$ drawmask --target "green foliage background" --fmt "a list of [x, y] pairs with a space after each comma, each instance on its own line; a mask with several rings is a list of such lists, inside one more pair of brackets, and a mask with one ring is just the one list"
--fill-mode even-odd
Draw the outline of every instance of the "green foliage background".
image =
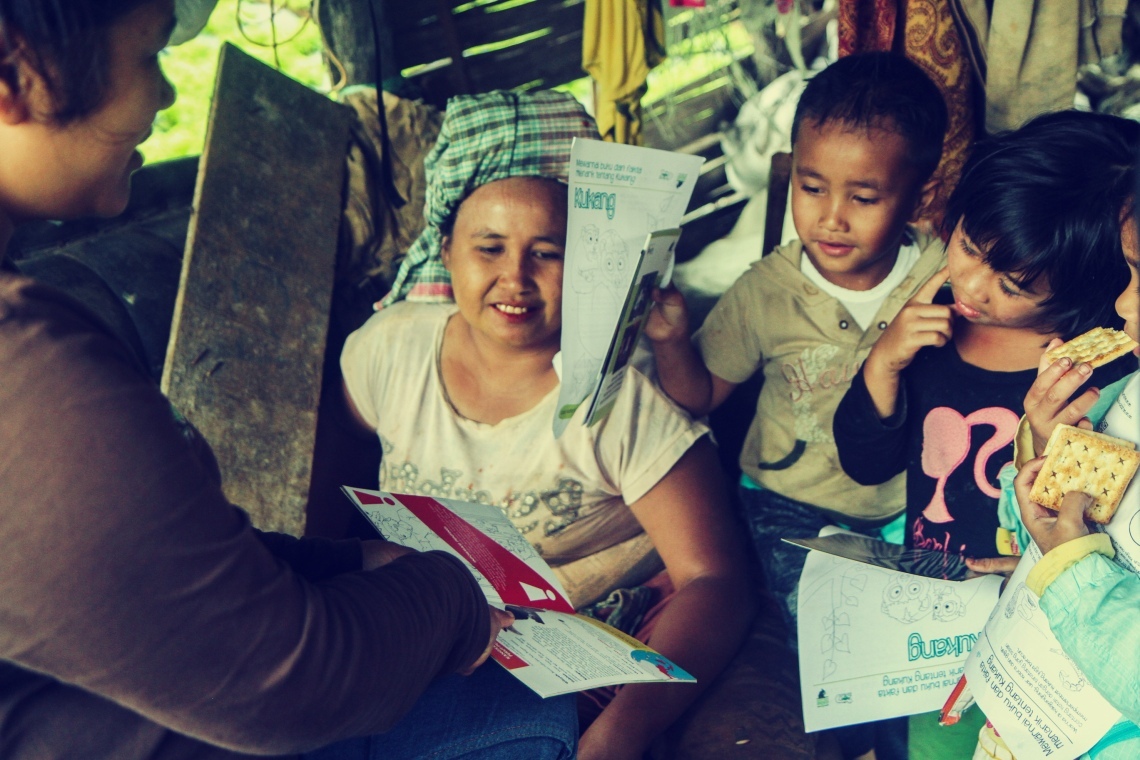
[[[168, 78], [179, 94], [174, 106], [158, 115], [154, 134], [142, 148], [148, 163], [200, 153], [203, 146], [219, 53], [223, 42], [231, 42], [269, 65], [275, 65], [274, 49], [266, 45], [273, 39], [269, 24], [270, 4], [267, 0], [219, 0], [208, 26], [197, 38], [163, 53], [162, 64]], [[329, 90], [330, 76], [323, 60], [320, 33], [315, 20], [307, 22], [309, 4], [307, 0], [275, 0], [278, 40], [294, 39], [278, 46], [276, 59], [280, 62], [280, 70], [298, 80], [319, 90]], [[239, 11], [246, 36], [239, 26]]]

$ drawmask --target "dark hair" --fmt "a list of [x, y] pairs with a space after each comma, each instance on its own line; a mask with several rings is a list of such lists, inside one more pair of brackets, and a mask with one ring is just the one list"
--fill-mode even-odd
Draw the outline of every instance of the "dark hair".
[[0, 41], [3, 45], [0, 75], [15, 92], [20, 86], [19, 64], [26, 63], [43, 79], [55, 103], [53, 118], [62, 123], [72, 121], [96, 110], [106, 96], [107, 78], [107, 30], [114, 22], [149, 0], [0, 0]]
[[1075, 111], [1062, 111], [1039, 116], [1017, 130], [996, 135], [977, 144], [963, 167], [962, 175], [948, 202], [942, 230], [948, 235], [961, 223], [963, 231], [983, 253], [985, 263], [997, 272], [1006, 273], [1021, 287], [1044, 278], [1053, 293], [1043, 303], [1045, 324], [1067, 338], [1115, 320], [1111, 295], [1121, 292], [1129, 278], [1121, 246], [1122, 214], [1129, 210], [1136, 179], [1134, 146], [1140, 141], [1140, 123], [1113, 116]]
[[857, 54], [841, 58], [810, 79], [799, 100], [792, 127], [792, 145], [796, 142], [802, 122], [806, 119], [821, 125], [837, 122], [859, 129], [879, 128], [899, 133], [909, 145], [908, 161], [917, 169], [920, 184], [929, 178], [939, 163], [948, 120], [947, 108], [941, 92], [917, 64], [898, 54], [883, 52]]

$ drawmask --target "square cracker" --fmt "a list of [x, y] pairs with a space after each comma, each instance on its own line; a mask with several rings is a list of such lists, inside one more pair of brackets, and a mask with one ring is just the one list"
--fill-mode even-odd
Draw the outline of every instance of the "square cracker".
[[1085, 518], [1101, 524], [1107, 524], [1115, 512], [1130, 480], [1140, 466], [1140, 454], [1130, 442], [1110, 436], [1059, 424], [1054, 430], [1046, 447], [1046, 459], [1030, 493], [1030, 498], [1037, 503], [1055, 510], [1059, 509], [1065, 492], [1079, 491], [1093, 496], [1094, 500], [1085, 511]]
[[1136, 347], [1136, 342], [1124, 332], [1102, 327], [1097, 327], [1045, 353], [1046, 358], [1050, 364], [1063, 357], [1069, 357], [1075, 365], [1086, 362], [1095, 368], [1108, 363], [1126, 354]]

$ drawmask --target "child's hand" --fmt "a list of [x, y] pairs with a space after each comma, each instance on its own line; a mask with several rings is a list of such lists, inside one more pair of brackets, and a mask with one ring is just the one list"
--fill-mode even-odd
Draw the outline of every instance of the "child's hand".
[[970, 578], [991, 574], [1001, 575], [1005, 577], [1002, 583], [1002, 589], [1016, 569], [1020, 560], [1020, 556], [1001, 556], [997, 557], [977, 558], [966, 558], [965, 562], [970, 571]]
[[[1064, 357], [1050, 364], [1043, 354], [1037, 378], [1030, 388], [1024, 400], [1025, 417], [1032, 431], [1034, 455], [1041, 454], [1054, 428], [1059, 424], [1072, 425], [1092, 430], [1091, 422], [1084, 416], [1099, 398], [1099, 389], [1089, 388], [1072, 402], [1067, 402], [1074, 392], [1091, 377], [1093, 370], [1090, 364], [1082, 363], [1074, 367], [1070, 358]], [[1045, 350], [1051, 349], [1062, 344], [1061, 339], [1053, 339]]]
[[1034, 541], [1042, 552], [1046, 553], [1061, 544], [1088, 535], [1089, 530], [1084, 520], [1084, 511], [1092, 501], [1092, 497], [1079, 491], [1065, 494], [1059, 512], [1054, 512], [1032, 501], [1029, 497], [1030, 490], [1044, 461], [1042, 457], [1030, 461], [1021, 469], [1014, 481], [1015, 490], [1023, 522]]
[[896, 376], [911, 363], [920, 349], [929, 346], [944, 346], [952, 337], [953, 313], [949, 306], [932, 304], [933, 299], [950, 275], [947, 266], [930, 278], [905, 305], [876, 342], [867, 360], [867, 371]]
[[652, 294], [654, 303], [646, 320], [645, 335], [653, 343], [665, 343], [681, 341], [688, 341], [690, 337], [687, 308], [683, 295], [671, 285], [664, 290], [655, 288]]

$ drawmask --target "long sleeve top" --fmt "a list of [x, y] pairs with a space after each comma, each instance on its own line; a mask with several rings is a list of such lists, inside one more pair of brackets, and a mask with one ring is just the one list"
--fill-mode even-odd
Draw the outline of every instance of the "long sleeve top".
[[487, 643], [489, 611], [476, 583], [460, 562], [442, 553], [406, 556], [377, 571], [343, 572], [360, 564], [360, 545], [292, 539], [253, 531], [245, 514], [225, 499], [210, 451], [185, 432], [167, 402], [132, 356], [89, 312], [61, 293], [9, 274], [0, 274], [0, 620], [0, 757], [12, 760], [31, 758], [206, 759], [297, 753], [346, 737], [382, 731], [393, 725], [434, 678], [471, 663]]

